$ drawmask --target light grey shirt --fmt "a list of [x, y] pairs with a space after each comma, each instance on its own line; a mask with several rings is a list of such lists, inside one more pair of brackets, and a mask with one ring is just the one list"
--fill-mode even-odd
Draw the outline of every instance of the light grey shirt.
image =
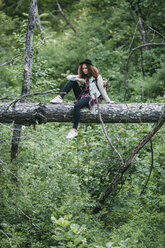
[[[101, 75], [100, 74], [97, 78], [97, 84], [96, 86], [96, 81], [94, 77], [90, 77], [89, 80], [89, 89], [90, 95], [93, 99], [94, 101], [97, 98], [101, 95], [102, 95], [106, 102], [109, 103], [110, 101], [109, 97], [108, 96], [106, 91], [103, 86], [103, 80]], [[68, 75], [67, 78], [69, 80], [76, 81], [75, 78], [80, 77], [79, 75]]]

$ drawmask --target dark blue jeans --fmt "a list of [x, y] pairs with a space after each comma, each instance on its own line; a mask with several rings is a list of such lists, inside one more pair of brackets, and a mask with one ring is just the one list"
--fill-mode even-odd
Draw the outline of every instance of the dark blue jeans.
[[[84, 107], [88, 107], [88, 104], [91, 98], [89, 97], [84, 97], [82, 98], [75, 103], [74, 108], [74, 119], [73, 128], [77, 129], [80, 119], [80, 109]], [[76, 81], [69, 81], [65, 86], [62, 91], [62, 92], [66, 92], [67, 94], [72, 88], [74, 93], [76, 100], [80, 95], [82, 91], [79, 85]], [[63, 98], [65, 95], [66, 94], [61, 94], [59, 95]]]

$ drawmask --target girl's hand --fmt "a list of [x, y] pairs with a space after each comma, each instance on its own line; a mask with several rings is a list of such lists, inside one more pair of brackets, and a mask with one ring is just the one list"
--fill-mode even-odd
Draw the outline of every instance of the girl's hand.
[[116, 104], [116, 102], [115, 101], [111, 101], [107, 104]]
[[85, 83], [85, 79], [81, 78], [75, 78], [75, 80], [80, 82], [81, 83]]

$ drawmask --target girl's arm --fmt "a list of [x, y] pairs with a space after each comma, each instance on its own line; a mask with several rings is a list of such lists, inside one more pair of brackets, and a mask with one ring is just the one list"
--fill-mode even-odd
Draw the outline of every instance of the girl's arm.
[[97, 79], [97, 85], [101, 94], [105, 100], [106, 102], [112, 104], [116, 102], [112, 101], [111, 101], [107, 94], [107, 93], [103, 86], [103, 80], [101, 75], [99, 75]]
[[79, 77], [81, 76], [77, 75], [68, 75], [67, 78], [68, 80], [77, 81], [81, 83], [85, 83], [85, 79]]
[[110, 101], [110, 100], [103, 86], [103, 80], [100, 74], [97, 79], [97, 85], [101, 94], [107, 103], [111, 102]]
[[81, 83], [85, 83], [85, 79], [79, 77], [81, 76], [78, 75], [69, 75], [68, 74], [67, 79], [73, 81], [77, 81]]
[[77, 81], [74, 79], [79, 78], [79, 75], [68, 75], [67, 78], [68, 80]]

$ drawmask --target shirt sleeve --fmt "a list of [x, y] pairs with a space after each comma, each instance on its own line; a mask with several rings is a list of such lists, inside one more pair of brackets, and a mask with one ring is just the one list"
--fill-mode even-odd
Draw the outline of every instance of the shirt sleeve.
[[103, 80], [101, 75], [99, 75], [97, 79], [97, 85], [101, 94], [107, 103], [111, 102], [110, 101], [110, 98], [108, 96], [106, 91], [103, 86]]
[[69, 80], [75, 81], [75, 78], [79, 77], [78, 78], [81, 76], [77, 75], [68, 75], [67, 78]]

